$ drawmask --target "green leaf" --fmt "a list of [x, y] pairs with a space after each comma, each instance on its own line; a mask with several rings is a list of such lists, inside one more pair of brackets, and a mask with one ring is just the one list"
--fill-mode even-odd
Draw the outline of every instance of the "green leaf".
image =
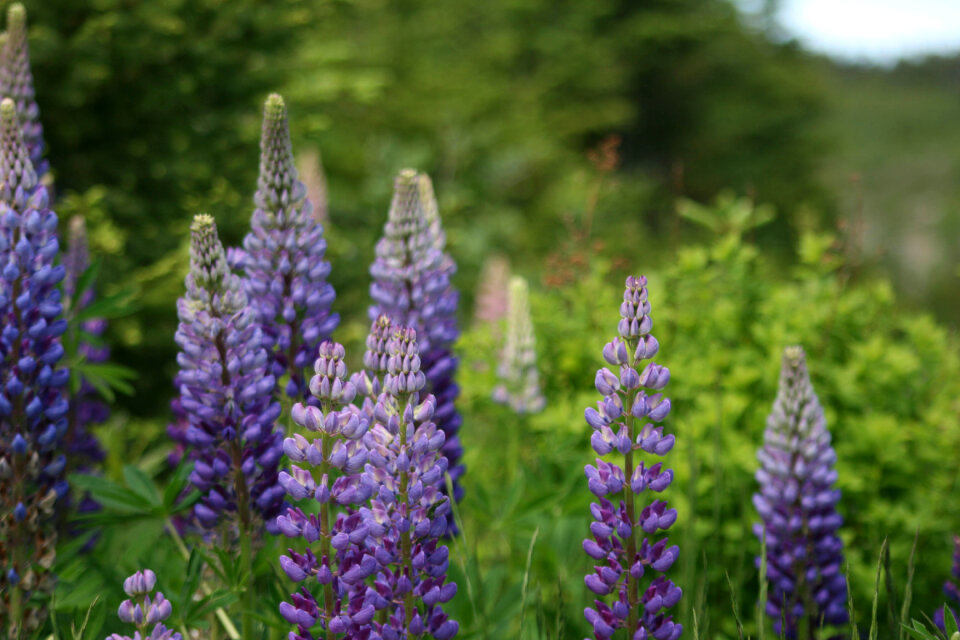
[[136, 467], [131, 465], [125, 465], [123, 468], [123, 474], [129, 488], [133, 492], [148, 502], [151, 506], [156, 507], [161, 505], [160, 497], [152, 480], [143, 471]]
[[90, 492], [94, 499], [101, 503], [106, 508], [129, 514], [145, 514], [151, 512], [153, 505], [143, 497], [105, 478], [101, 477], [83, 474], [70, 474], [70, 484], [80, 490]]

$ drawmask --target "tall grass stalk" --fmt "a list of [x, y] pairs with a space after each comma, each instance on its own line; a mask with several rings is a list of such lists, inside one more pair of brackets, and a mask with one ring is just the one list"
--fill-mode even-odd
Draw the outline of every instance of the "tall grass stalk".
[[871, 615], [871, 623], [869, 633], [869, 640], [877, 640], [878, 634], [877, 618], [878, 610], [881, 573], [883, 565], [884, 556], [887, 549], [888, 540], [885, 538], [882, 544], [876, 572], [874, 591]]

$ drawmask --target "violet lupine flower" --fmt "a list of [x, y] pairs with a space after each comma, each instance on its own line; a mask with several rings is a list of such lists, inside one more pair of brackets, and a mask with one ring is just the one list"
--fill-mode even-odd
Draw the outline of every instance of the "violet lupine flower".
[[[954, 541], [954, 547], [952, 573], [953, 581], [945, 581], [943, 589], [945, 594], [951, 604], [950, 608], [955, 618], [960, 618], [956, 608], [960, 603], [960, 574], [960, 536], [955, 536]], [[934, 622], [942, 631], [946, 631], [945, 622], [945, 611], [942, 606], [934, 614]]]
[[659, 498], [638, 502], [637, 497], [647, 490], [659, 494], [670, 485], [674, 472], [652, 458], [637, 461], [639, 451], [658, 458], [672, 450], [675, 438], [655, 423], [662, 422], [671, 409], [670, 400], [661, 393], [670, 378], [668, 369], [648, 360], [656, 355], [660, 346], [653, 335], [646, 277], [627, 277], [618, 330], [619, 335], [603, 348], [603, 358], [611, 365], [619, 367], [619, 376], [606, 368], [599, 369], [594, 384], [604, 398], [584, 414], [593, 431], [591, 444], [599, 456], [623, 455], [622, 464], [596, 459], [596, 466], [586, 465], [589, 490], [600, 499], [590, 505], [595, 521], [590, 525], [591, 537], [583, 541], [584, 552], [597, 562], [593, 572], [584, 577], [586, 586], [597, 596], [593, 607], [587, 607], [584, 612], [597, 640], [608, 640], [621, 629], [626, 629], [625, 637], [637, 640], [676, 640], [683, 630], [668, 612], [681, 599], [682, 591], [665, 574], [678, 558], [678, 546], [670, 546], [667, 537], [656, 538], [657, 531], [666, 531], [675, 521], [678, 513]]
[[[456, 324], [457, 292], [452, 286], [450, 279], [455, 270], [455, 263], [445, 251], [445, 240], [432, 187], [428, 177], [408, 168], [400, 172], [395, 181], [393, 198], [384, 232], [376, 247], [376, 258], [370, 270], [373, 280], [370, 291], [373, 302], [369, 313], [371, 320], [386, 314], [395, 325], [415, 328], [420, 341], [423, 371], [426, 378], [426, 390], [436, 398], [435, 424], [444, 432], [446, 438], [443, 453], [449, 463], [449, 473], [454, 489], [454, 497], [458, 502], [464, 493], [459, 481], [465, 469], [459, 462], [462, 456], [462, 448], [457, 434], [463, 421], [454, 405], [460, 390], [453, 378], [458, 364], [451, 347], [459, 335]], [[451, 535], [456, 531], [451, 512], [448, 524]]]
[[[350, 404], [357, 393], [354, 384], [348, 380], [342, 345], [325, 340], [320, 346], [310, 389], [319, 406], [296, 404], [292, 411], [294, 422], [316, 436], [311, 441], [298, 433], [284, 440], [284, 451], [292, 462], [290, 473], [281, 472], [280, 481], [295, 502], [313, 499], [320, 505], [308, 514], [298, 506], [292, 507], [276, 521], [280, 532], [290, 538], [303, 538], [308, 546], [303, 554], [291, 549], [279, 561], [290, 580], [304, 584], [300, 591], [292, 595], [292, 602], [281, 602], [280, 613], [298, 629], [289, 636], [291, 640], [314, 640], [311, 628], [318, 624], [327, 633], [359, 638], [372, 619], [379, 596], [363, 582], [379, 567], [377, 561], [364, 543], [368, 537], [368, 526], [353, 506], [366, 503], [375, 488], [360, 474], [367, 459], [367, 452], [361, 440], [368, 427], [368, 417]], [[320, 584], [319, 598], [314, 597], [314, 581]]]
[[541, 392], [536, 361], [535, 340], [529, 305], [529, 292], [526, 280], [517, 276], [510, 279], [509, 292], [509, 307], [506, 340], [498, 369], [498, 376], [501, 381], [494, 390], [493, 398], [496, 402], [508, 405], [518, 414], [535, 413], [542, 411], [545, 405], [545, 398]]
[[376, 609], [387, 609], [373, 620], [371, 638], [393, 640], [429, 636], [439, 640], [446, 640], [456, 635], [460, 626], [444, 613], [441, 605], [453, 598], [457, 589], [455, 583], [445, 581], [448, 564], [448, 548], [439, 541], [446, 534], [450, 499], [441, 492], [447, 462], [442, 453], [444, 434], [432, 420], [435, 414], [435, 398], [428, 394], [421, 402], [420, 395], [426, 381], [422, 370], [415, 329], [395, 326], [387, 347], [388, 354], [382, 392], [375, 409], [376, 422], [365, 436], [369, 460], [364, 471], [369, 482], [380, 488], [370, 507], [361, 509], [374, 545], [374, 556], [379, 564], [374, 583]]
[[64, 275], [64, 268], [54, 264], [58, 252], [57, 217], [49, 207], [47, 189], [39, 183], [20, 131], [14, 102], [7, 97], [0, 102], [0, 292], [0, 488], [0, 594], [0, 630], [11, 638], [36, 629], [44, 619], [43, 609], [30, 599], [32, 592], [51, 593], [56, 582], [51, 570], [54, 561], [56, 534], [52, 517], [56, 499], [65, 495], [68, 487], [62, 477], [67, 458], [58, 451], [67, 427], [68, 404], [61, 393], [70, 372], [57, 366], [64, 353], [60, 338], [65, 329], [58, 286]]
[[802, 347], [792, 346], [784, 350], [778, 394], [767, 422], [763, 446], [758, 452], [760, 467], [755, 475], [761, 489], [752, 499], [764, 523], [754, 526], [757, 537], [766, 537], [767, 575], [770, 585], [766, 611], [773, 620], [775, 632], [793, 639], [805, 618], [808, 630], [820, 628], [821, 624], [834, 625], [847, 623], [846, 592], [847, 587], [843, 569], [842, 543], [836, 533], [843, 519], [835, 510], [841, 492], [833, 488], [838, 474], [833, 468], [836, 458], [822, 408], [811, 384]]
[[186, 278], [186, 295], [178, 300], [179, 325], [175, 339], [181, 350], [178, 355], [181, 408], [187, 425], [182, 437], [195, 464], [189, 480], [203, 495], [192, 511], [202, 527], [211, 529], [229, 519], [236, 518], [240, 536], [255, 536], [259, 527], [254, 521], [258, 516], [272, 533], [276, 531], [275, 520], [282, 510], [285, 491], [279, 482], [278, 466], [282, 453], [282, 432], [275, 426], [281, 410], [279, 403], [273, 400], [274, 380], [255, 311], [247, 304], [247, 295], [238, 277], [231, 272], [212, 217], [202, 214], [195, 217], [191, 228], [190, 271]]
[[137, 572], [124, 580], [123, 588], [129, 598], [123, 601], [118, 609], [118, 617], [122, 622], [134, 625], [136, 629], [132, 637], [115, 633], [108, 636], [105, 640], [182, 640], [181, 633], [168, 629], [161, 623], [172, 614], [172, 605], [164, 596], [162, 592], [157, 591], [154, 595], [150, 595], [155, 588], [157, 579], [153, 571], [147, 569]]
[[304, 184], [298, 180], [289, 132], [286, 106], [281, 96], [273, 94], [268, 97], [264, 109], [259, 178], [250, 230], [243, 242], [244, 251], [231, 255], [231, 261], [242, 269], [248, 297], [257, 308], [265, 347], [272, 357], [271, 372], [277, 382], [287, 375], [286, 392], [290, 398], [308, 398], [304, 371], [310, 364], [321, 341], [329, 337], [339, 322], [339, 315], [330, 311], [336, 293], [326, 279], [330, 272], [330, 263], [325, 259], [326, 243], [322, 226], [312, 215], [313, 209]]
[[49, 164], [43, 157], [45, 146], [43, 135], [43, 128], [39, 118], [39, 109], [35, 99], [34, 86], [30, 63], [25, 8], [19, 1], [8, 8], [6, 37], [0, 50], [0, 97], [10, 97], [15, 103], [24, 141], [39, 181], [43, 181], [49, 170]]
[[[79, 390], [70, 397], [70, 409], [68, 413], [68, 428], [66, 436], [66, 449], [78, 468], [102, 462], [105, 457], [105, 453], [96, 436], [88, 430], [91, 425], [104, 423], [109, 418], [109, 408], [91, 383], [81, 378]], [[83, 291], [77, 290], [78, 283], [90, 265], [85, 223], [83, 217], [75, 216], [70, 219], [68, 230], [68, 247], [63, 259], [65, 270], [63, 285], [65, 304], [65, 314], [72, 317], [90, 305], [94, 299], [94, 290], [92, 286]], [[107, 322], [100, 317], [75, 322], [77, 349], [84, 361], [91, 363], [103, 363], [109, 359], [109, 348], [103, 344], [95, 344], [91, 341], [100, 338], [106, 330]]]

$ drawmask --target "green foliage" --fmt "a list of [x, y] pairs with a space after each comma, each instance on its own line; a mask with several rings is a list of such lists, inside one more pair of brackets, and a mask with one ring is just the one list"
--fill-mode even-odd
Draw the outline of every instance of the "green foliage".
[[[754, 561], [761, 547], [752, 532], [755, 456], [775, 393], [779, 358], [784, 344], [803, 344], [807, 350], [813, 382], [824, 405], [838, 455], [839, 486], [845, 492], [838, 508], [847, 521], [842, 530], [856, 610], [868, 612], [877, 593], [880, 621], [858, 620], [881, 638], [899, 637], [884, 611], [893, 609], [905, 621], [924, 613], [931, 616], [949, 567], [951, 533], [960, 527], [948, 496], [958, 488], [956, 465], [944, 464], [944, 453], [960, 446], [957, 399], [960, 395], [960, 359], [955, 338], [925, 315], [901, 308], [888, 283], [881, 280], [852, 281], [836, 244], [801, 238], [803, 262], [783, 273], [740, 233], [729, 232], [707, 245], [682, 248], [668, 265], [633, 263], [631, 270], [648, 274], [655, 330], [662, 347], [657, 361], [671, 368], [672, 425], [679, 442], [668, 458], [677, 475], [667, 497], [681, 512], [671, 536], [682, 552], [674, 574], [685, 591], [683, 619], [691, 630], [694, 606], [701, 637], [737, 637], [739, 617], [730, 613], [731, 584], [737, 601], [751, 607], [760, 591]], [[592, 461], [582, 410], [598, 397], [591, 385], [603, 345], [614, 334], [621, 281], [627, 271], [614, 273], [599, 255], [583, 278], [559, 289], [532, 287], [532, 302], [548, 407], [542, 415], [519, 419], [489, 403], [495, 346], [488, 330], [477, 329], [465, 335], [463, 371], [467, 497], [460, 507], [480, 565], [513, 567], [508, 581], [495, 574], [480, 577], [478, 606], [499, 626], [480, 629], [479, 637], [516, 633], [518, 617], [505, 624], [503, 602], [519, 604], [515, 589], [532, 533], [539, 527], [540, 541], [534, 549], [529, 587], [547, 613], [548, 632], [559, 615], [569, 633], [585, 634], [581, 607], [588, 596], [581, 579], [590, 564], [578, 545], [587, 532], [589, 498], [581, 468]], [[877, 551], [888, 538], [890, 556], [883, 555], [888, 578], [875, 589]], [[746, 636], [758, 636], [752, 616], [741, 616]], [[918, 531], [916, 556], [908, 561]]]

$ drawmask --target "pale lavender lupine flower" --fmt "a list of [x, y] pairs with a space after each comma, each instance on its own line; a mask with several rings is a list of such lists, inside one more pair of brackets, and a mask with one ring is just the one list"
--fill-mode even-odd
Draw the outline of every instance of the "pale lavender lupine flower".
[[847, 587], [843, 567], [843, 546], [837, 532], [843, 521], [835, 508], [842, 492], [834, 487], [838, 474], [833, 467], [836, 459], [822, 409], [809, 377], [803, 349], [793, 345], [784, 350], [778, 393], [764, 433], [764, 444], [757, 454], [761, 465], [756, 474], [761, 490], [752, 498], [763, 523], [755, 526], [755, 535], [766, 540], [767, 579], [770, 585], [766, 611], [772, 619], [775, 632], [794, 639], [804, 618], [809, 630], [820, 628], [822, 624], [837, 625], [848, 622]]
[[281, 96], [272, 93], [265, 102], [261, 142], [260, 168], [250, 231], [244, 239], [242, 251], [231, 252], [230, 261], [242, 272], [248, 297], [257, 310], [265, 347], [272, 357], [271, 372], [279, 384], [286, 377], [285, 392], [289, 398], [309, 401], [305, 372], [316, 355], [318, 344], [329, 337], [339, 322], [339, 315], [330, 311], [336, 292], [327, 280], [331, 264], [325, 259], [326, 243], [322, 226], [313, 216], [313, 208], [304, 185], [298, 178], [289, 131], [286, 105]]
[[124, 580], [123, 588], [129, 598], [121, 603], [118, 609], [118, 617], [122, 622], [134, 625], [136, 629], [132, 637], [115, 633], [108, 636], [105, 640], [183, 640], [181, 634], [171, 629], [167, 629], [163, 623], [172, 613], [172, 605], [159, 590], [151, 596], [157, 581], [155, 573], [149, 569], [137, 572]]
[[[594, 571], [586, 576], [585, 584], [598, 598], [584, 612], [597, 640], [608, 640], [625, 629], [624, 637], [639, 640], [676, 640], [683, 630], [668, 611], [681, 599], [682, 591], [665, 575], [680, 554], [677, 546], [670, 546], [667, 537], [656, 537], [658, 531], [666, 531], [675, 521], [678, 513], [659, 498], [637, 500], [647, 491], [659, 494], [671, 484], [673, 472], [656, 459], [671, 451], [675, 440], [660, 424], [670, 411], [670, 401], [661, 392], [669, 380], [669, 370], [649, 360], [658, 353], [659, 345], [653, 334], [645, 276], [627, 278], [617, 337], [603, 348], [604, 360], [619, 369], [619, 375], [606, 368], [598, 370], [594, 384], [604, 398], [584, 414], [593, 431], [591, 444], [599, 456], [616, 456], [616, 463], [599, 458], [585, 469], [590, 491], [600, 499], [589, 507], [595, 520], [590, 526], [592, 536], [583, 541], [584, 550], [596, 563]], [[642, 451], [647, 459], [639, 459]]]
[[[370, 623], [375, 611], [376, 592], [366, 586], [365, 581], [379, 566], [367, 544], [368, 526], [356, 507], [369, 499], [375, 489], [361, 473], [367, 458], [367, 451], [361, 440], [368, 427], [369, 417], [351, 404], [356, 394], [355, 386], [348, 380], [342, 345], [327, 341], [321, 344], [310, 388], [318, 406], [297, 403], [292, 410], [294, 422], [312, 434], [311, 440], [297, 433], [284, 441], [284, 451], [292, 463], [290, 472], [281, 472], [280, 481], [295, 504], [277, 522], [279, 531], [289, 538], [303, 539], [308, 545], [303, 554], [291, 549], [279, 559], [281, 567], [292, 581], [304, 584], [298, 593], [292, 594], [291, 601], [280, 603], [280, 613], [298, 628], [289, 634], [290, 640], [313, 640], [312, 628], [317, 625], [327, 633], [359, 638]], [[317, 503], [314, 509], [301, 509], [307, 500]]]
[[511, 275], [509, 262], [504, 256], [494, 255], [485, 260], [480, 274], [474, 306], [474, 316], [478, 324], [492, 325], [496, 328], [497, 323], [508, 316], [509, 296], [509, 284]]
[[435, 414], [435, 399], [431, 394], [420, 400], [426, 381], [421, 366], [415, 329], [394, 326], [387, 348], [386, 372], [383, 378], [383, 391], [374, 411], [376, 421], [364, 438], [369, 451], [365, 474], [371, 484], [380, 488], [368, 507], [361, 509], [368, 525], [378, 566], [373, 587], [378, 598], [370, 598], [376, 609], [386, 609], [385, 618], [378, 615], [374, 619], [370, 638], [394, 640], [427, 636], [440, 640], [448, 640], [456, 635], [460, 626], [444, 613], [442, 606], [456, 595], [456, 583], [446, 582], [449, 552], [440, 540], [446, 533], [450, 499], [441, 492], [447, 461], [442, 453], [444, 434], [432, 420]]
[[67, 427], [68, 404], [62, 393], [70, 372], [58, 367], [64, 352], [60, 337], [65, 330], [59, 285], [64, 275], [64, 266], [54, 264], [59, 250], [56, 214], [49, 208], [47, 188], [39, 183], [22, 136], [14, 102], [7, 97], [0, 102], [0, 292], [0, 490], [0, 560], [0, 632], [15, 637], [38, 628], [44, 619], [43, 599], [30, 599], [32, 592], [51, 593], [56, 581], [51, 569], [54, 561], [56, 534], [52, 515], [57, 498], [65, 495], [68, 489], [63, 473], [67, 460], [60, 450]]
[[516, 275], [510, 280], [509, 291], [509, 307], [506, 338], [498, 367], [498, 375], [500, 382], [494, 390], [493, 398], [496, 402], [507, 405], [519, 414], [536, 413], [543, 410], [546, 400], [541, 391], [536, 360], [535, 338], [529, 305], [529, 292], [526, 280]]

